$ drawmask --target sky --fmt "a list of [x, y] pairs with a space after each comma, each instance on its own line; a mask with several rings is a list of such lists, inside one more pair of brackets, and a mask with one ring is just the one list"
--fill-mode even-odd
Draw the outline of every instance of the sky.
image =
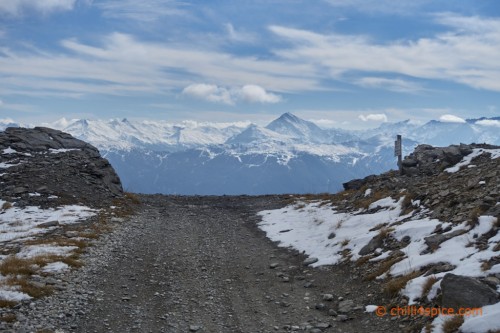
[[206, 0], [202, 1], [148, 0], [0, 0], [0, 118], [24, 122], [53, 121], [62, 117], [69, 118], [108, 119], [113, 118], [215, 121], [220, 122], [248, 120], [263, 124], [288, 111], [325, 127], [365, 128], [408, 119], [419, 122], [437, 119], [456, 122], [471, 118], [500, 116], [500, 0]]

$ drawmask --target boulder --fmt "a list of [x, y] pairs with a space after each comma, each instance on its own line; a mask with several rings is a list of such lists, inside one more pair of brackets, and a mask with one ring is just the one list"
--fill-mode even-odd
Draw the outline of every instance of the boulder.
[[441, 283], [442, 295], [442, 307], [452, 308], [456, 309], [466, 307], [471, 308], [480, 307], [493, 304], [500, 301], [498, 293], [493, 289], [473, 278], [464, 276], [456, 275], [449, 273], [444, 276], [444, 277]]
[[[51, 205], [84, 203], [93, 207], [109, 206], [113, 199], [124, 195], [120, 179], [108, 161], [100, 156], [98, 149], [87, 143], [61, 131], [42, 127], [36, 127], [32, 129], [22, 128], [7, 128], [4, 132], [0, 132], [0, 162], [10, 166], [1, 170], [3, 174], [2, 180], [3, 184], [0, 190], [0, 198], [9, 201], [21, 195], [27, 200], [17, 200], [19, 205], [39, 205], [44, 206]], [[38, 195], [27, 195], [37, 191]]]

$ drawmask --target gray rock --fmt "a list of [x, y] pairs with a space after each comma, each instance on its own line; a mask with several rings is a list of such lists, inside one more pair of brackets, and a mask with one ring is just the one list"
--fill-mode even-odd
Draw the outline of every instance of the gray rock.
[[354, 306], [354, 302], [351, 300], [343, 300], [339, 302], [338, 307], [338, 312], [343, 313], [347, 313], [353, 310]]
[[496, 303], [499, 301], [499, 296], [497, 292], [486, 285], [473, 278], [464, 276], [456, 275], [450, 273], [445, 275], [441, 283], [442, 295], [442, 306], [445, 307], [457, 309], [461, 307], [480, 307]]
[[424, 238], [426, 245], [432, 250], [436, 250], [439, 246], [442, 243], [454, 237], [458, 236], [467, 232], [466, 230], [455, 230], [455, 231], [443, 234], [438, 234], [429, 236]]
[[371, 239], [368, 244], [367, 244], [360, 250], [358, 254], [361, 255], [366, 255], [371, 253], [377, 249], [378, 248], [382, 247], [384, 238], [379, 235], [377, 235]]
[[59, 222], [57, 221], [49, 221], [47, 222], [41, 223], [36, 226], [40, 228], [45, 228], [59, 226]]
[[319, 259], [314, 257], [310, 257], [308, 258], [303, 261], [303, 265], [306, 266], [310, 265], [314, 263], [318, 262]]

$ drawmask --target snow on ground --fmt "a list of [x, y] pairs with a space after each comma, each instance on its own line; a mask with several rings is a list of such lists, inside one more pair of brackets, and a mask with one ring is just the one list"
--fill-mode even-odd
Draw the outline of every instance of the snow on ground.
[[[76, 223], [96, 214], [96, 210], [91, 209], [87, 207], [78, 205], [68, 205], [56, 208], [42, 209], [35, 206], [30, 206], [23, 208], [16, 207], [16, 206], [0, 211], [0, 244], [4, 242], [21, 239], [45, 232], [58, 226], [48, 227], [42, 226], [49, 222], [57, 221], [59, 225]], [[0, 207], [7, 203], [0, 199]]]
[[[5, 246], [6, 244], [14, 242], [20, 246], [20, 251], [14, 255], [20, 259], [28, 259], [43, 255], [65, 256], [70, 255], [73, 250], [78, 248], [75, 246], [61, 246], [45, 244], [39, 245], [27, 245], [22, 242], [32, 239], [34, 236], [42, 234], [60, 226], [79, 222], [97, 214], [97, 210], [91, 209], [87, 207], [78, 205], [67, 205], [56, 208], [42, 209], [40, 207], [32, 206], [21, 208], [0, 199], [0, 245]], [[15, 289], [16, 288], [1, 282], [7, 278], [0, 274], [0, 300], [15, 301], [21, 301], [32, 297]], [[67, 264], [60, 262], [52, 262], [44, 266], [41, 271], [45, 273], [55, 273], [69, 269]], [[5, 260], [8, 256], [0, 256], [0, 263]]]
[[446, 172], [453, 173], [458, 172], [460, 168], [464, 166], [472, 167], [474, 166], [470, 165], [471, 161], [476, 157], [484, 153], [490, 153], [491, 155], [491, 159], [495, 159], [500, 157], [500, 149], [490, 149], [476, 148], [475, 150], [474, 148], [472, 153], [466, 156], [458, 163], [452, 167], [445, 169]]
[[[401, 205], [403, 198], [396, 200], [389, 197], [371, 203], [370, 210], [380, 205], [381, 209], [373, 213], [365, 213], [361, 209], [355, 212], [345, 213], [336, 211], [335, 208], [324, 202], [299, 202], [281, 209], [264, 211], [258, 213], [263, 217], [259, 226], [272, 241], [277, 241], [281, 247], [290, 247], [305, 253], [309, 256], [319, 258], [313, 266], [334, 265], [346, 258], [341, 254], [343, 250], [350, 249], [353, 261], [360, 258], [359, 252], [372, 238], [380, 233], [380, 228], [383, 223], [385, 230], [389, 229], [393, 237], [399, 240], [406, 236], [411, 236], [411, 243], [401, 250], [405, 253], [404, 259], [393, 265], [388, 273], [394, 276], [404, 275], [416, 271], [429, 264], [446, 262], [457, 266], [453, 270], [435, 275], [439, 280], [447, 273], [476, 277], [500, 272], [500, 263], [486, 270], [480, 264], [498, 254], [492, 250], [500, 240], [500, 234], [489, 239], [488, 248], [482, 251], [469, 244], [474, 240], [491, 229], [496, 218], [489, 216], [480, 216], [478, 224], [471, 229], [464, 223], [457, 225], [420, 216], [403, 223], [401, 222], [412, 214], [400, 216], [402, 210]], [[425, 237], [430, 236], [439, 224], [444, 228], [451, 227], [450, 231], [463, 230], [463, 234], [443, 242], [437, 250], [429, 253], [423, 252], [427, 247]], [[414, 304], [417, 297], [421, 297], [423, 285], [428, 277], [418, 277], [410, 280], [402, 293], [409, 297], [410, 304]], [[479, 319], [484, 320], [500, 315], [500, 304], [484, 308], [484, 315]], [[477, 333], [486, 332], [494, 326], [482, 325], [485, 329], [478, 330], [475, 318], [466, 318], [464, 326], [468, 329], [474, 328]], [[390, 252], [382, 249], [377, 249], [378, 256], [373, 261], [388, 257]], [[440, 280], [432, 288], [428, 297], [435, 298]]]

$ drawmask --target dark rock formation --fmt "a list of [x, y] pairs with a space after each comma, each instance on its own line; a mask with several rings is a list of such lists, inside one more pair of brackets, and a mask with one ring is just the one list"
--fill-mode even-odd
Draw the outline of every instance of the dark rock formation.
[[448, 147], [434, 147], [426, 144], [417, 146], [413, 152], [402, 161], [402, 170], [403, 174], [412, 176], [417, 175], [434, 175], [443, 171], [443, 170], [456, 164], [462, 160], [462, 158], [472, 153], [474, 148], [483, 148], [487, 149], [496, 148], [494, 146], [483, 144], [475, 144], [467, 145], [463, 144], [457, 145], [452, 145]]
[[497, 292], [486, 285], [473, 278], [464, 276], [456, 275], [450, 273], [445, 275], [441, 283], [442, 295], [442, 307], [458, 309], [459, 308], [475, 308], [496, 303], [500, 300]]
[[7, 201], [14, 201], [20, 206], [30, 204], [45, 206], [50, 206], [61, 204], [83, 203], [95, 207], [108, 206], [114, 197], [122, 196], [123, 192], [120, 180], [107, 160], [101, 157], [98, 150], [94, 147], [63, 132], [43, 127], [37, 127], [33, 129], [19, 128], [7, 128], [4, 132], [0, 132], [0, 180], [2, 184], [0, 191], [0, 198]]

